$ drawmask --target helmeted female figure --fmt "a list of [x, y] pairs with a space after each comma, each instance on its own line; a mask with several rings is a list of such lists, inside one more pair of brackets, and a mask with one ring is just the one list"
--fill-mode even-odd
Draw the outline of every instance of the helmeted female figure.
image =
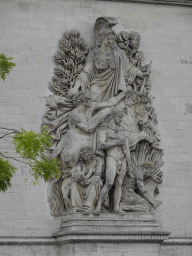
[[[127, 57], [124, 51], [114, 44], [114, 33], [112, 28], [116, 23], [109, 24], [106, 26], [102, 25], [102, 29], [99, 22], [102, 18], [98, 18], [95, 25], [95, 31], [98, 38], [95, 48], [89, 52], [84, 69], [80, 74], [77, 79], [74, 87], [68, 91], [68, 96], [72, 96], [73, 94], [77, 93], [80, 87], [84, 91], [90, 91], [92, 100], [98, 102], [102, 102], [106, 101], [110, 98], [115, 96], [121, 91], [126, 89], [125, 81], [125, 77], [128, 73], [131, 80], [134, 81], [136, 76], [143, 77], [144, 73], [132, 64]], [[105, 18], [110, 22], [109, 18]]]

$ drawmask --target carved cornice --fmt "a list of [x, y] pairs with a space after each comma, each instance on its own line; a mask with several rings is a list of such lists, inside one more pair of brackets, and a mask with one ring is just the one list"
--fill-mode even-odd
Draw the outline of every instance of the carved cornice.
[[58, 240], [58, 242], [59, 244], [72, 242], [73, 243], [161, 243], [164, 238], [162, 237], [155, 238], [154, 236], [149, 237], [141, 235], [135, 236], [122, 236], [114, 235], [116, 236], [109, 235], [104, 237], [100, 235], [96, 236], [95, 236], [89, 239], [87, 239], [87, 236], [69, 236], [64, 238], [66, 239]]
[[26, 245], [56, 245], [58, 244], [55, 238], [51, 237], [0, 237], [0, 246], [3, 245], [21, 245], [19, 246]]
[[167, 240], [165, 240], [160, 244], [164, 246], [169, 245], [192, 245], [192, 239], [191, 237], [189, 238], [171, 237]]
[[57, 241], [60, 243], [66, 243], [70, 242], [81, 243], [130, 243], [161, 243], [167, 238], [170, 233], [171, 232], [159, 231], [135, 231], [119, 232], [115, 231], [111, 232], [107, 231], [99, 232], [81, 232], [77, 231], [69, 232], [61, 232], [61, 231], [56, 235], [57, 237]]
[[[97, 235], [98, 237], [98, 234], [92, 235], [92, 239], [88, 240], [84, 237], [85, 239], [81, 240], [77, 239], [68, 239], [72, 238], [71, 235], [75, 236], [74, 232], [73, 234], [66, 234], [68, 241], [68, 242], [77, 243], [130, 243], [160, 243], [157, 239], [153, 239], [149, 240], [145, 238], [148, 238], [142, 234], [138, 234], [135, 239], [133, 235], [131, 239], [126, 239], [125, 235], [123, 234], [122, 234], [118, 236], [114, 236], [114, 239], [110, 239], [107, 237], [105, 237], [109, 239], [102, 239], [104, 234], [100, 234], [100, 236], [101, 240], [95, 240], [95, 236]], [[15, 246], [15, 245], [19, 246], [38, 245], [44, 245], [55, 246], [66, 242], [64, 241], [57, 241], [55, 238], [51, 237], [43, 238], [45, 237], [0, 237], [0, 246], [3, 245]], [[191, 246], [192, 244], [192, 238], [172, 238], [165, 240], [160, 244], [163, 246], [170, 245], [174, 245]], [[81, 236], [84, 236], [83, 232]], [[119, 239], [120, 237], [121, 235], [121, 239]]]
[[130, 0], [125, 2], [133, 2], [142, 3], [157, 4], [168, 5], [172, 5], [183, 6], [192, 7], [192, 0]]

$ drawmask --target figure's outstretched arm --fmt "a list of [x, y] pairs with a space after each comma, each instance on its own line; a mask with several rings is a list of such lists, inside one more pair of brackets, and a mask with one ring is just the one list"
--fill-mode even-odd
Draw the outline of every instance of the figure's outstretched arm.
[[104, 108], [111, 107], [115, 105], [122, 99], [126, 96], [126, 91], [124, 91], [122, 92], [116, 96], [111, 98], [107, 101], [105, 102], [97, 103], [95, 108], [96, 110], [100, 110]]
[[99, 123], [103, 123], [102, 122], [104, 118], [105, 117], [101, 118], [103, 117], [99, 118], [96, 118], [92, 120], [89, 120], [91, 121], [86, 123], [82, 122], [81, 121], [81, 120], [79, 116], [75, 115], [70, 115], [70, 117], [69, 117], [73, 123], [77, 126], [82, 130], [88, 133], [93, 132], [96, 128]]
[[156, 206], [157, 203], [155, 199], [151, 197], [147, 191], [146, 191], [144, 187], [143, 178], [139, 177], [143, 175], [140, 174], [138, 178], [137, 176], [137, 186], [143, 198], [147, 201], [155, 208], [159, 205]]
[[72, 97], [74, 94], [78, 92], [80, 87], [82, 91], [86, 91], [90, 89], [90, 82], [92, 79], [93, 74], [94, 70], [94, 54], [91, 50], [87, 58], [86, 63], [82, 71], [78, 76], [75, 82], [75, 83], [74, 87], [69, 90], [66, 94], [68, 97]]
[[87, 124], [79, 122], [75, 123], [80, 129], [88, 133], [93, 132], [96, 128], [99, 123], [100, 122], [96, 123], [94, 123], [88, 124], [87, 122]]

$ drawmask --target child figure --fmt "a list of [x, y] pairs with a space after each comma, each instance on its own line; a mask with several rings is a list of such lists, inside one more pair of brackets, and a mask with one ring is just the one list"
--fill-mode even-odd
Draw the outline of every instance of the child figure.
[[69, 211], [70, 211], [72, 206], [71, 203], [71, 201], [69, 197], [70, 193], [70, 189], [72, 181], [71, 176], [74, 168], [76, 164], [75, 163], [74, 157], [72, 155], [68, 155], [64, 157], [64, 162], [66, 166], [66, 167], [65, 171], [62, 172], [62, 176], [61, 177], [63, 180], [61, 187], [63, 197], [65, 206], [68, 212]]

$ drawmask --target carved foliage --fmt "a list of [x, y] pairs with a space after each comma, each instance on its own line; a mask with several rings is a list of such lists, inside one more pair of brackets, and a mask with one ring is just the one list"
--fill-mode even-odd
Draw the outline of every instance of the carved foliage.
[[89, 51], [89, 47], [85, 42], [78, 31], [76, 30], [72, 30], [70, 31], [66, 31], [63, 35], [59, 42], [59, 48], [57, 52], [54, 57], [55, 62], [56, 66], [54, 70], [54, 74], [55, 74], [52, 79], [52, 82], [49, 83], [49, 88], [53, 93], [61, 96], [61, 95], [66, 97], [66, 91], [67, 91], [74, 86], [75, 79], [76, 79], [78, 75], [82, 70], [84, 66], [86, 58], [86, 57]]
[[[151, 162], [154, 166], [154, 173], [149, 177], [144, 180], [144, 184], [155, 183], [151, 192], [152, 197], [160, 192], [156, 186], [162, 182], [162, 171], [159, 170], [163, 164], [163, 152], [159, 145], [160, 137], [157, 126], [157, 116], [154, 108], [152, 105], [152, 96], [149, 96], [151, 85], [149, 77], [151, 70], [151, 62], [146, 66], [143, 52], [138, 50], [139, 48], [141, 37], [137, 32], [133, 31], [129, 33], [123, 31], [116, 35], [116, 39], [115, 39], [117, 46], [124, 50], [131, 64], [131, 67], [125, 78], [127, 88], [131, 90], [127, 91], [124, 103], [124, 106], [127, 111], [129, 126], [133, 125], [134, 129], [130, 132], [137, 134], [141, 134], [141, 139], [130, 148], [131, 162], [133, 170], [140, 168], [144, 162]], [[72, 98], [73, 104], [69, 99], [71, 105], [68, 106], [65, 101], [67, 96], [66, 92], [74, 86], [76, 79], [83, 69], [89, 52], [89, 48], [80, 35], [78, 31], [73, 30], [69, 32], [65, 32], [59, 43], [59, 49], [54, 57], [56, 65], [54, 72], [54, 76], [51, 83], [49, 83], [49, 89], [55, 94], [65, 97], [63, 105], [68, 111], [71, 110], [74, 102], [74, 97]], [[51, 181], [48, 190], [48, 198], [52, 215], [57, 216], [65, 212], [64, 202], [61, 189], [62, 178], [58, 181]], [[55, 124], [55, 131], [59, 130], [62, 135], [63, 125], [67, 122], [66, 111], [63, 114], [58, 111], [59, 107], [57, 107], [57, 112], [61, 114], [58, 116], [59, 122]], [[142, 76], [137, 75], [134, 80], [130, 80], [131, 69], [135, 70], [135, 66], [140, 71], [136, 74], [143, 73], [147, 73]], [[127, 172], [124, 180], [122, 189], [129, 186], [128, 179], [130, 178], [128, 172]], [[88, 124], [89, 120], [85, 116], [84, 126]], [[83, 133], [83, 129], [80, 135], [74, 135], [80, 140]], [[68, 151], [61, 151], [61, 159], [64, 153]], [[69, 132], [69, 136], [73, 137], [74, 134]], [[117, 22], [112, 20], [111, 26]], [[106, 160], [106, 150], [103, 155]], [[63, 140], [67, 145], [68, 140]], [[61, 123], [62, 129], [58, 128]], [[146, 139], [148, 137], [152, 138], [152, 140]], [[106, 175], [106, 165], [104, 172]], [[98, 188], [97, 194], [100, 193]], [[84, 137], [82, 137], [82, 141], [84, 141]], [[82, 72], [85, 76], [85, 71]], [[77, 142], [76, 147], [79, 146]], [[78, 111], [75, 112], [77, 115]], [[105, 184], [105, 179], [103, 181]]]
[[[138, 32], [132, 31], [130, 33], [123, 31], [122, 31], [118, 34], [117, 34], [115, 39], [118, 46], [125, 51], [126, 54], [132, 64], [143, 72], [151, 73], [151, 64], [150, 62], [147, 66], [145, 63], [144, 53], [141, 51], [139, 51], [140, 42], [141, 38], [140, 34]], [[140, 92], [149, 92], [151, 88], [151, 84], [150, 79], [146, 78], [145, 81], [139, 77], [138, 76], [134, 82], [135, 83], [129, 84], [129, 75], [125, 76], [127, 86], [130, 85], [133, 90]]]

